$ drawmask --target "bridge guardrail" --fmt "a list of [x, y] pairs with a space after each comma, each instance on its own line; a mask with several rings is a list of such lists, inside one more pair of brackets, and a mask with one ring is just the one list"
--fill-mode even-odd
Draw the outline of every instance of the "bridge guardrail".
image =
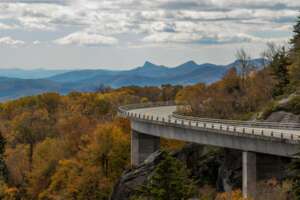
[[294, 130], [296, 129], [300, 131], [300, 124], [298, 123], [288, 123], [270, 122], [250, 121], [231, 120], [219, 119], [204, 118], [189, 116], [182, 115], [175, 113], [174, 113], [171, 115], [175, 118], [188, 120], [195, 121], [207, 122], [216, 123], [229, 124], [239, 126], [255, 127], [266, 128], [272, 128], [277, 129], [282, 128], [280, 129]]
[[[261, 138], [268, 139], [272, 138], [287, 143], [300, 144], [300, 139], [299, 135], [295, 134], [287, 134], [283, 132], [290, 129], [296, 130], [300, 129], [300, 124], [292, 123], [282, 123], [242, 121], [232, 120], [226, 120], [214, 119], [202, 118], [187, 116], [178, 115], [173, 113], [174, 119], [150, 115], [143, 115], [135, 113], [130, 112], [130, 110], [135, 109], [151, 107], [168, 106], [176, 105], [175, 102], [148, 102], [150, 103], [139, 104], [135, 104], [124, 106], [119, 107], [119, 115], [123, 116], [137, 119], [150, 121], [156, 123], [162, 123], [166, 125], [174, 125], [184, 127], [207, 129], [212, 129], [222, 131], [226, 134], [241, 134], [245, 136], [257, 137]], [[267, 128], [272, 130], [267, 131], [261, 128]], [[283, 129], [285, 130], [280, 130], [280, 128]]]
[[174, 106], [177, 104], [173, 101], [166, 101], [164, 102], [149, 102], [137, 104], [133, 104], [122, 106], [119, 107], [119, 111], [123, 112], [134, 109], [145, 108], [151, 107], [168, 106]]

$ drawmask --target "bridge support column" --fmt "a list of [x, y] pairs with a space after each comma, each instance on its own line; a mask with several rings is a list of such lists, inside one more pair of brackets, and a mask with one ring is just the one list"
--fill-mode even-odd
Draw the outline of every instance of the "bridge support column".
[[160, 146], [160, 138], [158, 137], [147, 135], [132, 130], [131, 137], [131, 164], [132, 166], [136, 166], [140, 164], [146, 160], [149, 155], [158, 150], [159, 150]]
[[250, 152], [243, 152], [242, 165], [243, 177], [243, 196], [244, 198], [248, 198], [255, 199], [256, 191], [256, 180], [257, 176], [256, 169], [256, 153]]

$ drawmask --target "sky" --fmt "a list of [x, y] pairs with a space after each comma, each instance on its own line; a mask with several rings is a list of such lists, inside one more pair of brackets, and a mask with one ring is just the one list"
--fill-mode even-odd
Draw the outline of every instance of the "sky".
[[235, 52], [242, 47], [253, 57], [259, 57], [268, 42], [275, 42], [279, 44], [287, 44], [290, 37], [297, 17], [300, 13], [300, 0], [294, 0], [0, 0], [0, 68], [20, 68], [29, 69], [36, 68], [59, 69], [82, 69], [93, 68], [116, 69], [127, 69], [142, 65], [146, 60], [158, 64], [169, 66], [176, 66], [191, 59], [201, 64], [207, 62], [218, 64], [227, 64], [235, 60]]

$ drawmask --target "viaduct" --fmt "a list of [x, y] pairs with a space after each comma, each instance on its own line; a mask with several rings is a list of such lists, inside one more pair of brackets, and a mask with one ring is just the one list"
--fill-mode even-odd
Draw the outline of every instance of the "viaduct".
[[257, 167], [257, 154], [264, 154], [276, 156], [292, 158], [299, 151], [300, 135], [300, 124], [238, 121], [188, 117], [175, 114], [176, 107], [173, 103], [165, 102], [160, 102], [156, 103], [151, 103], [123, 106], [119, 108], [119, 115], [130, 119], [132, 131], [131, 138], [131, 161], [132, 165], [139, 165], [152, 153], [160, 149], [160, 138], [174, 139], [194, 143], [238, 150], [242, 151], [242, 188], [244, 198], [255, 198], [256, 189]]

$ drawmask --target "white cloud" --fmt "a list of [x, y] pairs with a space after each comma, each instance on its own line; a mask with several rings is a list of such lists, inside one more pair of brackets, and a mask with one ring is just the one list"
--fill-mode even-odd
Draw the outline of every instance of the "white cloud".
[[112, 37], [94, 34], [92, 34], [84, 32], [76, 32], [62, 38], [58, 39], [54, 41], [56, 44], [63, 45], [72, 45], [91, 46], [111, 45], [114, 45], [118, 43], [118, 41], [116, 38]]
[[41, 41], [37, 40], [36, 40], [31, 43], [34, 45], [40, 45], [41, 43]]
[[[149, 0], [142, 1], [136, 0], [56, 0], [16, 0], [12, 1], [6, 0], [0, 0], [0, 19], [16, 21], [24, 30], [54, 32], [71, 28], [75, 33], [57, 40], [57, 44], [102, 45], [108, 45], [115, 44], [121, 39], [120, 35], [129, 35], [131, 39], [144, 37], [143, 41], [148, 42], [152, 41], [157, 42], [180, 43], [203, 40], [215, 40], [216, 44], [221, 41], [232, 42], [246, 41], [251, 42], [258, 41], [259, 36], [252, 36], [250, 32], [269, 32], [282, 31], [289, 32], [296, 16], [299, 14], [296, 8], [300, 8], [300, 1], [292, 0], [245, 0], [241, 1], [233, 0]], [[0, 29], [15, 29], [14, 28], [0, 22]]]
[[179, 43], [177, 44], [184, 43], [190, 43], [210, 45], [211, 44], [216, 45], [214, 44], [247, 43], [262, 43], [275, 42], [278, 44], [283, 44], [287, 42], [287, 38], [283, 37], [277, 38], [263, 38], [257, 37], [247, 34], [240, 33], [236, 34], [222, 33], [208, 33], [210, 32], [195, 33], [189, 32], [191, 33], [167, 33], [164, 32], [160, 33], [155, 33], [150, 35], [143, 38], [142, 41], [150, 44], [153, 43], [162, 43], [166, 44]]
[[0, 45], [11, 46], [15, 47], [18, 46], [23, 45], [26, 43], [23, 41], [14, 39], [8, 36], [9, 37], [4, 37], [0, 38]]
[[17, 26], [15, 25], [5, 24], [0, 22], [0, 30], [11, 30], [17, 28]]

